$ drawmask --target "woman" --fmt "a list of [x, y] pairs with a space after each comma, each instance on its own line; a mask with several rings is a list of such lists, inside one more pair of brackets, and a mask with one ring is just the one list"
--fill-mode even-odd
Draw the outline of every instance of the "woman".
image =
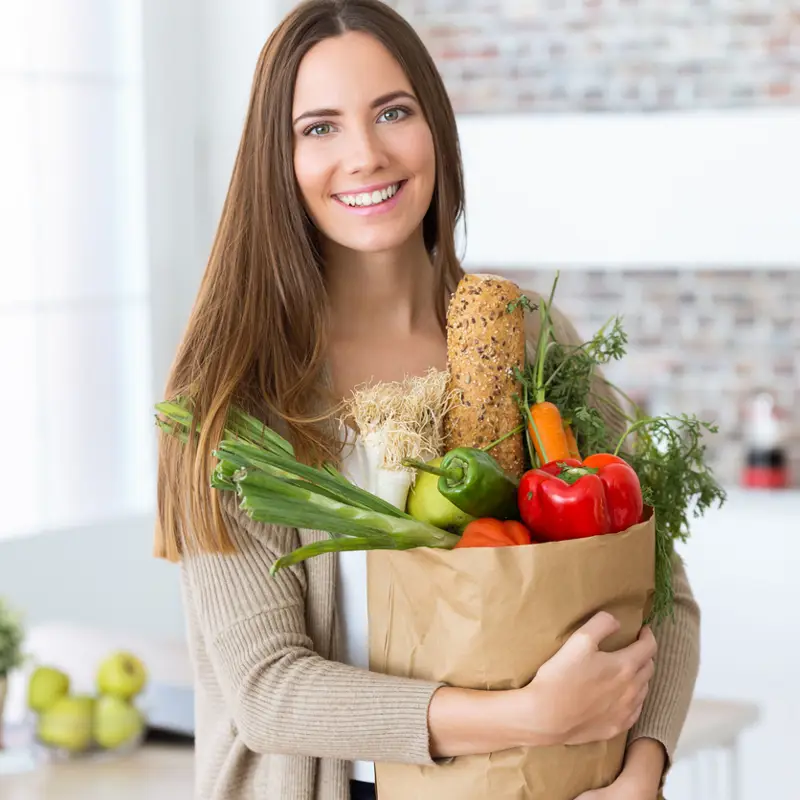
[[[526, 688], [505, 692], [482, 692], [371, 673], [351, 655], [358, 644], [348, 624], [366, 602], [363, 574], [345, 570], [337, 577], [337, 557], [321, 556], [270, 577], [267, 572], [276, 557], [320, 535], [251, 522], [230, 494], [210, 492], [207, 479], [228, 406], [235, 402], [286, 433], [303, 459], [339, 458], [342, 449], [331, 409], [359, 383], [396, 380], [446, 366], [445, 314], [448, 297], [463, 274], [454, 250], [454, 229], [463, 207], [462, 174], [453, 112], [433, 62], [411, 28], [379, 0], [312, 0], [295, 8], [272, 34], [259, 59], [238, 155], [209, 263], [166, 389], [166, 397], [191, 395], [204, 426], [198, 440], [183, 447], [170, 437], [160, 441], [156, 554], [180, 562], [190, 645], [196, 676], [197, 797], [206, 800], [341, 800], [375, 796], [371, 765], [377, 760], [433, 764], [437, 759], [514, 747], [603, 740], [632, 727], [623, 773], [611, 787], [583, 795], [596, 800], [649, 800], [656, 797], [688, 708], [697, 670], [698, 614], [680, 562], [675, 564], [676, 616], [659, 631], [659, 668], [654, 667], [656, 642], [648, 628], [632, 646], [611, 655], [597, 648], [617, 626], [609, 615], [599, 614], [569, 640]], [[558, 318], [559, 336], [576, 336], [567, 322]]]

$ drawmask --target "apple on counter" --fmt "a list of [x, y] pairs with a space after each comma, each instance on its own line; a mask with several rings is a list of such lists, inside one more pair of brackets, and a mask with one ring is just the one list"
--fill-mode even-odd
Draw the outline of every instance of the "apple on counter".
[[70, 677], [63, 672], [55, 668], [44, 666], [36, 669], [29, 680], [28, 689], [28, 707], [35, 712], [42, 712], [53, 705], [56, 701], [69, 693], [70, 689]]
[[62, 748], [71, 753], [79, 753], [88, 750], [93, 740], [93, 731], [95, 698], [88, 695], [66, 695], [59, 698], [51, 705], [40, 712], [37, 720], [36, 731], [39, 741], [51, 747]]
[[147, 681], [147, 673], [144, 664], [135, 655], [125, 652], [115, 652], [105, 659], [100, 665], [97, 676], [97, 686], [101, 695], [110, 695], [125, 700], [130, 700], [143, 690]]
[[119, 651], [110, 654], [99, 664], [96, 676], [97, 695], [71, 693], [71, 680], [67, 674], [53, 666], [40, 666], [34, 670], [29, 679], [27, 705], [36, 715], [36, 738], [42, 745], [72, 754], [84, 753], [93, 749], [114, 750], [139, 740], [145, 729], [145, 715], [134, 705], [134, 700], [145, 688], [148, 676], [145, 664], [131, 652]]
[[129, 702], [113, 695], [104, 695], [97, 700], [94, 712], [93, 736], [95, 741], [102, 749], [116, 749], [139, 737], [144, 727], [144, 721], [141, 712]]

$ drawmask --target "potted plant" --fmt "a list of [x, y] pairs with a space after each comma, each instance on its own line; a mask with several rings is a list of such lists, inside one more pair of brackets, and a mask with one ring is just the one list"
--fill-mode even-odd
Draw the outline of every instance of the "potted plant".
[[23, 656], [22, 647], [24, 639], [24, 631], [20, 616], [0, 597], [0, 749], [3, 749], [3, 716], [9, 673], [23, 663]]

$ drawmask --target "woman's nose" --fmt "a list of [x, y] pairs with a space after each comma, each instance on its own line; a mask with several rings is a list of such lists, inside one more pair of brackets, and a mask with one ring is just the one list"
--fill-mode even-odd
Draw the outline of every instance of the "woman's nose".
[[359, 173], [370, 173], [380, 168], [388, 166], [388, 155], [378, 133], [373, 129], [352, 131], [348, 138], [347, 151], [345, 158], [346, 170], [352, 174]]

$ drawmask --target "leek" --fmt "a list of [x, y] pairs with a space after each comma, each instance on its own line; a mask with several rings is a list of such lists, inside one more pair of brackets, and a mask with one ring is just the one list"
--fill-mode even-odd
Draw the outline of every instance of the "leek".
[[305, 545], [277, 559], [270, 569], [272, 575], [282, 568], [296, 564], [309, 558], [330, 552], [388, 549], [411, 549], [417, 545], [404, 546], [393, 544], [384, 546], [366, 538], [353, 536], [335, 540], [322, 540]]
[[458, 542], [459, 536], [414, 519], [403, 519], [339, 502], [316, 492], [316, 488], [308, 488], [262, 473], [251, 480], [248, 475], [237, 475], [236, 481], [241, 499], [240, 507], [254, 520], [339, 534], [343, 536], [359, 536], [379, 544], [408, 547], [421, 546], [450, 548]]
[[262, 451], [244, 443], [225, 440], [221, 442], [215, 454], [219, 458], [237, 463], [242, 467], [253, 467], [260, 470], [265, 474], [281, 474], [306, 480], [316, 488], [323, 488], [343, 502], [400, 518], [411, 519], [410, 515], [378, 497], [361, 489], [343, 478], [332, 476], [327, 470], [309, 466], [296, 461], [293, 457]]
[[[301, 547], [277, 559], [271, 568], [271, 573], [323, 553], [358, 550], [383, 549], [403, 550], [418, 547], [452, 548], [459, 540], [459, 536], [416, 519], [391, 503], [354, 485], [329, 462], [318, 468], [298, 462], [289, 442], [267, 426], [238, 409], [232, 409], [224, 429], [224, 437], [213, 452], [218, 461], [210, 477], [211, 488], [223, 491], [235, 491], [240, 499], [239, 507], [254, 521], [327, 532], [332, 538]], [[181, 401], [157, 403], [156, 408], [168, 421], [156, 417], [157, 426], [186, 443], [189, 432], [196, 423], [191, 412]]]

